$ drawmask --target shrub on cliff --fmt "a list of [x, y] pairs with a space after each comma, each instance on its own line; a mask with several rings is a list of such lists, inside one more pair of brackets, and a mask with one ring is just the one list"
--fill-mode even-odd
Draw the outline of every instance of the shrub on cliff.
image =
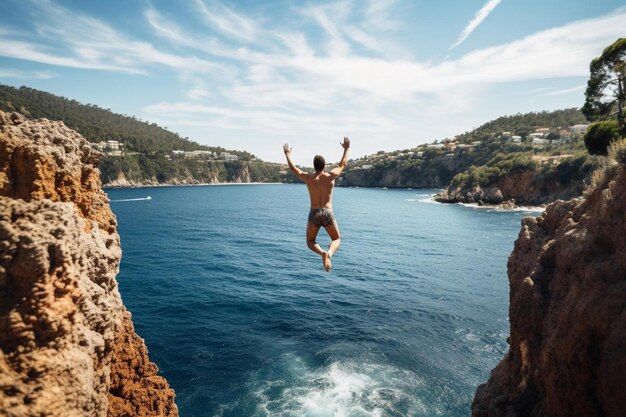
[[620, 138], [621, 134], [618, 122], [614, 120], [606, 120], [591, 124], [584, 136], [585, 145], [589, 153], [593, 155], [607, 155], [609, 145], [613, 142]]
[[484, 186], [490, 185], [500, 179], [504, 172], [499, 167], [481, 166], [471, 166], [468, 170], [453, 177], [451, 184], [454, 186], [473, 186], [477, 185]]

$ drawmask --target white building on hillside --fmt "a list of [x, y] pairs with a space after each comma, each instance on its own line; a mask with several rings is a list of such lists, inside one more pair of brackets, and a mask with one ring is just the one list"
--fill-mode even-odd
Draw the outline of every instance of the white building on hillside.
[[571, 126], [570, 131], [574, 133], [585, 133], [587, 130], [589, 126], [588, 124], [579, 124]]
[[238, 156], [227, 152], [222, 152], [220, 156], [221, 158], [222, 159], [226, 161], [236, 161], [238, 160]]

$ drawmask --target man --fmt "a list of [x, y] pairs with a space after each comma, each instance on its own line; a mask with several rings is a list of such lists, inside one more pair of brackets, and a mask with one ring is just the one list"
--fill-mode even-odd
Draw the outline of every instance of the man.
[[[329, 172], [324, 172], [325, 164], [325, 159], [319, 155], [315, 156], [313, 162], [316, 173], [305, 173], [294, 165], [291, 159], [291, 149], [288, 144], [284, 144], [283, 148], [290, 168], [295, 175], [306, 183], [310, 196], [311, 208], [308, 218], [306, 234], [307, 244], [310, 249], [322, 257], [323, 264], [326, 271], [330, 271], [332, 265], [331, 258], [340, 246], [340, 233], [332, 209], [332, 194], [336, 179], [342, 172], [347, 165], [348, 151], [350, 144], [350, 139], [344, 136], [344, 141], [340, 144], [344, 149], [342, 158], [338, 166], [334, 168]], [[322, 225], [332, 240], [328, 251], [323, 250], [316, 241], [317, 234]]]

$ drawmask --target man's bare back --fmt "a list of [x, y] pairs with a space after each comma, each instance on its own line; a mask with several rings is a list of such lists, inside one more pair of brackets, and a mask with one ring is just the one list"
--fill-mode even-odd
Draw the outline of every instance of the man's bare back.
[[[314, 159], [315, 173], [306, 173], [295, 166], [291, 159], [291, 149], [287, 143], [283, 147], [289, 167], [296, 176], [305, 182], [310, 196], [311, 207], [307, 224], [307, 244], [310, 249], [321, 256], [326, 272], [332, 268], [331, 258], [339, 247], [340, 243], [339, 229], [332, 210], [332, 194], [336, 178], [340, 175], [347, 164], [347, 157], [350, 141], [346, 136], [344, 140], [341, 144], [344, 149], [342, 158], [338, 166], [334, 168], [329, 172], [324, 172], [325, 164], [324, 158], [318, 155]], [[321, 227], [325, 228], [332, 240], [328, 251], [324, 251], [315, 240]]]
[[335, 183], [335, 176], [326, 172], [316, 173], [306, 174], [307, 178], [304, 180], [307, 186], [309, 192], [312, 209], [323, 208], [332, 209], [332, 194]]

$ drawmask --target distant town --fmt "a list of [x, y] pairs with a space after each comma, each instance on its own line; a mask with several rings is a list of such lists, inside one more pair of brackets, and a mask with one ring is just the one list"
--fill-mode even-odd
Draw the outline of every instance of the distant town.
[[[186, 151], [180, 150], [174, 150], [169, 154], [164, 155], [166, 159], [171, 160], [174, 158], [195, 159], [200, 159], [222, 161], [238, 161], [238, 156], [225, 151], [218, 153], [213, 151], [203, 150]], [[125, 150], [122, 142], [112, 140], [94, 143], [90, 143], [92, 147], [102, 152], [107, 156], [114, 157], [120, 157], [126, 155], [138, 154], [136, 152], [129, 152]]]
[[[473, 148], [483, 143], [479, 140], [468, 142], [462, 142], [458, 136], [453, 139], [446, 139], [428, 144], [422, 144], [410, 150], [390, 152], [379, 151], [378, 153], [360, 158], [364, 164], [352, 168], [352, 170], [366, 169], [371, 169], [375, 163], [383, 161], [390, 161], [398, 159], [411, 159], [423, 157], [425, 151], [436, 150], [442, 153], [445, 158], [453, 159], [455, 156], [454, 150]], [[569, 143], [575, 138], [582, 138], [589, 126], [588, 124], [577, 124], [572, 126], [556, 129], [552, 129], [544, 127], [537, 128], [526, 136], [516, 135], [508, 131], [504, 131], [490, 135], [494, 138], [515, 143], [532, 143], [533, 146], [539, 148], [549, 145], [564, 145]]]

